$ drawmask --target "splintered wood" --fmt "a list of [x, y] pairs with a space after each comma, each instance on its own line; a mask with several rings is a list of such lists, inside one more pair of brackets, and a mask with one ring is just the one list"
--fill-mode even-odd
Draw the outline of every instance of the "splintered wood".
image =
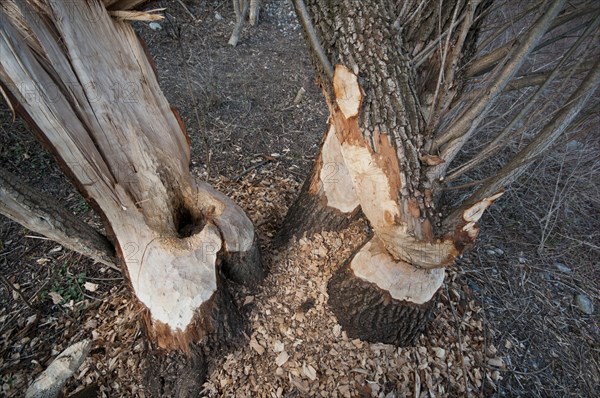
[[473, 241], [477, 236], [479, 229], [476, 223], [479, 221], [486, 209], [490, 207], [493, 203], [496, 200], [504, 194], [504, 190], [495, 194], [488, 198], [483, 199], [467, 209], [463, 213], [463, 218], [466, 223], [462, 230], [466, 232]]

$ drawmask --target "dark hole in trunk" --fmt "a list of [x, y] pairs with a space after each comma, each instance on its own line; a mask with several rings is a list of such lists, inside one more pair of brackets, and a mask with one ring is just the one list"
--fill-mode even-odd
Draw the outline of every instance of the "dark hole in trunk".
[[193, 214], [189, 209], [184, 206], [181, 206], [176, 216], [176, 226], [179, 238], [185, 238], [189, 237], [198, 233], [203, 229], [205, 225], [205, 221], [202, 216]]

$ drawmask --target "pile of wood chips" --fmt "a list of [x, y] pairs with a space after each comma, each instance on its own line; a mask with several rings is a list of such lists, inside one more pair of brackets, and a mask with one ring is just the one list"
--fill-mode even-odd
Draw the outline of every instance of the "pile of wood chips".
[[68, 383], [75, 388], [69, 390], [70, 394], [87, 389], [95, 389], [97, 397], [146, 397], [142, 383], [140, 371], [147, 355], [148, 345], [145, 341], [141, 319], [139, 315], [140, 307], [130, 296], [125, 287], [121, 287], [102, 303], [97, 312], [90, 313], [90, 317], [84, 322], [79, 333], [73, 337], [71, 341], [78, 341], [91, 336], [93, 343], [92, 351], [78, 371], [75, 382]]
[[[421, 397], [464, 396], [494, 389], [494, 383], [500, 376], [498, 369], [504, 366], [502, 359], [495, 357], [496, 349], [490, 345], [485, 349], [483, 321], [477, 316], [480, 309], [475, 302], [466, 300], [456, 281], [449, 282], [448, 289], [452, 305], [443, 297], [437, 305], [437, 315], [427, 335], [422, 337], [416, 347], [400, 348], [384, 344], [373, 344], [348, 337], [327, 306], [327, 284], [332, 272], [351, 252], [355, 243], [360, 242], [363, 234], [358, 225], [341, 233], [324, 233], [295, 241], [286, 249], [270, 258], [271, 272], [259, 294], [246, 297], [245, 304], [252, 307], [250, 317], [252, 332], [247, 345], [213, 363], [209, 381], [205, 385], [206, 396], [265, 397], [303, 396], [342, 397], [395, 397], [408, 396]], [[457, 333], [457, 323], [460, 323], [460, 340]]]
[[[214, 185], [234, 198], [248, 213], [257, 227], [263, 246], [263, 258], [269, 270], [268, 277], [255, 292], [239, 297], [240, 303], [248, 312], [251, 334], [245, 342], [225, 356], [212, 355], [209, 361], [209, 378], [204, 387], [204, 396], [261, 397], [305, 396], [340, 397], [402, 397], [487, 396], [494, 391], [504, 365], [494, 346], [487, 343], [481, 308], [464, 282], [451, 269], [438, 301], [435, 319], [416, 347], [400, 348], [384, 344], [373, 344], [348, 337], [327, 306], [327, 283], [332, 273], [360, 244], [366, 236], [365, 223], [359, 222], [341, 233], [327, 232], [293, 241], [277, 252], [270, 247], [270, 242], [298, 188], [298, 182], [266, 168], [246, 175], [239, 183], [220, 179]], [[129, 294], [125, 283], [121, 282], [113, 287], [103, 300], [88, 309], [79, 324], [69, 322], [64, 325], [64, 338], [51, 350], [56, 353], [76, 342], [90, 337], [94, 341], [91, 353], [68, 385], [65, 397], [77, 392], [92, 391], [100, 397], [147, 397], [141, 375], [149, 350], [142, 328], [139, 307]], [[22, 378], [25, 386], [37, 375], [16, 371], [11, 376]], [[3, 391], [9, 396], [19, 396], [18, 391]]]

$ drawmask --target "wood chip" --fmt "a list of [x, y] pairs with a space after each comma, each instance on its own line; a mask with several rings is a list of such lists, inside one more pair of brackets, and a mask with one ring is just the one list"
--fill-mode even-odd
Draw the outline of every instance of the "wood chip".
[[265, 350], [263, 346], [254, 338], [253, 337], [250, 341], [250, 345], [259, 355], [263, 355], [263, 354]]
[[289, 356], [287, 352], [286, 351], [282, 351], [276, 358], [275, 362], [278, 367], [282, 366], [284, 364], [289, 360]]
[[90, 282], [85, 282], [84, 284], [84, 288], [89, 291], [92, 292], [96, 292], [98, 288], [98, 284], [97, 284]]
[[505, 364], [502, 358], [490, 358], [492, 359], [488, 359], [488, 364], [491, 366], [499, 368], [505, 368]]
[[306, 377], [307, 377], [312, 381], [316, 380], [317, 374], [316, 375], [316, 370], [310, 365], [306, 365], [306, 363], [303, 363], [303, 369], [302, 367], [303, 373]]

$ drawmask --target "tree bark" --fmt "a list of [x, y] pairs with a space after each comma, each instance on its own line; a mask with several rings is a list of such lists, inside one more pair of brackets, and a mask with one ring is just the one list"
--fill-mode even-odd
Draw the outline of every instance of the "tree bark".
[[[3, 2], [0, 6], [0, 51], [3, 55], [0, 64], [0, 80], [3, 90], [15, 99], [13, 106], [25, 119], [81, 193], [103, 218], [107, 231], [114, 241], [121, 263], [136, 296], [146, 309], [147, 330], [152, 341], [162, 348], [188, 350], [188, 345], [219, 329], [237, 329], [221, 323], [237, 318], [222, 312], [230, 307], [217, 308], [221, 303], [221, 269], [238, 282], [253, 285], [263, 276], [255, 233], [251, 221], [235, 203], [203, 182], [194, 181], [189, 171], [190, 153], [189, 140], [181, 121], [170, 107], [160, 89], [150, 61], [134, 31], [125, 21], [112, 19], [101, 1], [65, 2], [29, 0]], [[213, 316], [216, 310], [221, 316]]]
[[108, 239], [86, 223], [76, 217], [50, 197], [24, 184], [15, 176], [4, 170], [0, 170], [0, 213], [1, 213], [31, 230], [55, 241], [67, 248], [89, 257], [102, 264], [115, 267], [117, 263], [114, 247]]
[[413, 345], [425, 329], [432, 316], [436, 300], [436, 293], [444, 278], [444, 269], [426, 270], [415, 269], [412, 265], [405, 263], [400, 264], [392, 259], [378, 240], [374, 238], [350, 258], [343, 266], [336, 270], [328, 284], [329, 303], [340, 324], [351, 338], [359, 338], [372, 342], [380, 342], [402, 346]]
[[[327, 136], [337, 137], [336, 158], [349, 177], [337, 182], [335, 189], [340, 192], [353, 192], [362, 211], [373, 229], [374, 237], [340, 268], [329, 283], [329, 304], [349, 336], [401, 345], [412, 344], [424, 329], [430, 317], [437, 291], [443, 283], [444, 271], [474, 238], [462, 230], [448, 234], [441, 231], [439, 215], [433, 195], [434, 185], [427, 177], [427, 168], [443, 161], [427, 151], [431, 133], [426, 121], [434, 106], [447, 106], [452, 96], [461, 91], [461, 79], [457, 77], [452, 93], [444, 93], [440, 100], [431, 100], [439, 86], [420, 83], [426, 68], [429, 72], [459, 66], [467, 60], [476, 37], [474, 18], [481, 10], [474, 4], [456, 1], [439, 9], [437, 2], [407, 2], [400, 4], [385, 1], [363, 2], [352, 0], [329, 2], [325, 0], [295, 0], [294, 4], [312, 50], [314, 62], [330, 112]], [[287, 219], [304, 219], [303, 224], [313, 230], [325, 227], [320, 211], [313, 211], [315, 199], [310, 189], [322, 174], [324, 158], [332, 158], [332, 147], [324, 144], [312, 172], [295, 204], [291, 208]], [[438, 37], [440, 29], [447, 30], [453, 53], [433, 57], [417, 72], [409, 55]], [[343, 228], [344, 224], [332, 224], [333, 229]], [[303, 228], [291, 225], [292, 233]], [[470, 15], [458, 21], [457, 16]], [[332, 75], [329, 65], [335, 65]]]

